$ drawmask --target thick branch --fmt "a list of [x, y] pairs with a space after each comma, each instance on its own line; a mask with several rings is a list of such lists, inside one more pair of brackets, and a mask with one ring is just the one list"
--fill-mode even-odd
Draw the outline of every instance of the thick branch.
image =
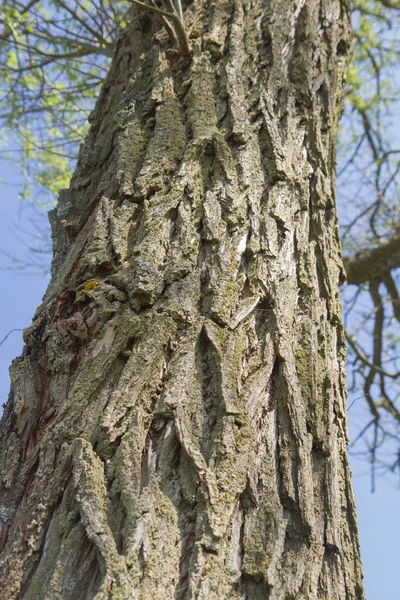
[[344, 263], [347, 277], [348, 284], [359, 284], [364, 283], [376, 278], [381, 280], [385, 274], [392, 269], [400, 267], [400, 236], [374, 248], [362, 250], [353, 256], [344, 259]]
[[400, 3], [398, 2], [393, 2], [390, 0], [379, 0], [381, 3], [382, 4], [387, 8], [398, 10], [400, 10]]

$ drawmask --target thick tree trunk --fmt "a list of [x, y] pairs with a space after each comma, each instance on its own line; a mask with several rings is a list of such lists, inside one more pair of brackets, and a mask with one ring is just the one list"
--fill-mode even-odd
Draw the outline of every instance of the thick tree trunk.
[[25, 353], [11, 366], [12, 390], [1, 425], [0, 582], [3, 598], [31, 600], [138, 599], [214, 600], [363, 599], [362, 580], [355, 514], [346, 449], [345, 347], [337, 292], [341, 266], [334, 194], [335, 144], [341, 92], [350, 41], [348, 6], [344, 0], [212, 0], [187, 5], [184, 15], [192, 46], [191, 57], [180, 56], [155, 16], [138, 11], [135, 23], [122, 40], [92, 119], [92, 126], [69, 191], [63, 192], [52, 218], [55, 248], [52, 282], [30, 328], [25, 333]]

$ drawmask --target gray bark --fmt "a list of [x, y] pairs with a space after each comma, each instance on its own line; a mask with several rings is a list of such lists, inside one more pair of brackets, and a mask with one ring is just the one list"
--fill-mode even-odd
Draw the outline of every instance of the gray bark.
[[69, 190], [63, 192], [51, 218], [54, 236], [53, 278], [25, 338], [24, 354], [11, 366], [12, 388], [1, 425], [0, 442], [1, 527], [0, 586], [9, 600], [143, 599], [210, 600], [364, 599], [355, 512], [347, 456], [345, 348], [338, 292], [341, 264], [334, 190], [336, 129], [351, 34], [347, 2], [336, 0], [246, 0], [186, 3], [184, 18], [192, 47], [191, 57], [180, 56], [156, 17], [140, 13], [118, 45], [116, 56], [91, 120], [92, 125]]

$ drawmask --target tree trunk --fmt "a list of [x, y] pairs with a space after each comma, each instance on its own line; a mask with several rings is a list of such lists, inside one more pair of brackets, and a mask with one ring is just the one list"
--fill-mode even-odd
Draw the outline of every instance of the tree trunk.
[[334, 192], [336, 130], [350, 38], [349, 11], [346, 0], [222, 0], [218, 2], [201, 1], [186, 5], [185, 20], [192, 48], [191, 57], [181, 56], [157, 16], [135, 8], [135, 20], [120, 42], [91, 121], [92, 125], [69, 190], [60, 193], [59, 205], [51, 215], [54, 238], [53, 278], [26, 336], [23, 356], [13, 361], [11, 394], [1, 423], [0, 586], [8, 600], [164, 599], [239, 600], [363, 599], [363, 591], [356, 521], [347, 455], [345, 349], [337, 282], [342, 272]]

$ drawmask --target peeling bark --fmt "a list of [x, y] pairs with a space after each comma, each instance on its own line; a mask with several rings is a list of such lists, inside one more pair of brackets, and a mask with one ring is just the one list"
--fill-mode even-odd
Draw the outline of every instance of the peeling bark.
[[54, 238], [53, 278], [25, 338], [24, 354], [11, 367], [12, 387], [1, 425], [0, 585], [8, 600], [152, 599], [322, 599], [364, 599], [355, 513], [347, 455], [345, 347], [338, 293], [341, 264], [334, 190], [336, 132], [341, 93], [351, 36], [347, 3], [339, 0], [224, 1], [187, 3], [184, 18], [193, 49], [190, 57], [179, 56], [157, 20], [140, 13], [119, 44], [113, 64], [91, 120], [92, 125], [69, 190], [61, 193], [58, 207], [51, 215]]

